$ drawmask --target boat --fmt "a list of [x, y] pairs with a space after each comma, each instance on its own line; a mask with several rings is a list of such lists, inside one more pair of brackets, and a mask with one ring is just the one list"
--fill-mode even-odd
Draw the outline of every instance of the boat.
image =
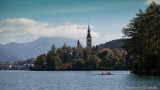
[[102, 72], [101, 75], [113, 75], [109, 72]]
[[25, 71], [30, 71], [30, 69], [25, 69]]

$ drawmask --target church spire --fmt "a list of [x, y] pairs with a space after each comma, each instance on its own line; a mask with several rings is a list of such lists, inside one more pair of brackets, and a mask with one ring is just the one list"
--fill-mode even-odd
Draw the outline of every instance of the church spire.
[[90, 27], [88, 23], [88, 31], [90, 31]]
[[88, 23], [88, 30], [86, 40], [86, 47], [90, 49], [92, 48], [92, 38], [90, 32], [90, 27]]
[[91, 37], [90, 32], [90, 27], [88, 23], [88, 30], [87, 37]]
[[78, 39], [77, 45], [79, 45], [80, 44]]

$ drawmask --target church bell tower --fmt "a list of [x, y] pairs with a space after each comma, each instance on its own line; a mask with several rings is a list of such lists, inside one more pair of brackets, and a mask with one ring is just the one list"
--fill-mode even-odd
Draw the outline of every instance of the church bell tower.
[[90, 32], [90, 26], [88, 24], [88, 28], [86, 40], [86, 47], [89, 49], [93, 48], [92, 47], [92, 38]]

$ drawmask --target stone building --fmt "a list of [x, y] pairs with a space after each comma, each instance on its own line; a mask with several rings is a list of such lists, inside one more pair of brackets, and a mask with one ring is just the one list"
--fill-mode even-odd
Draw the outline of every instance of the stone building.
[[92, 47], [92, 38], [90, 32], [90, 26], [88, 24], [88, 28], [86, 40], [86, 47], [89, 49], [93, 48]]

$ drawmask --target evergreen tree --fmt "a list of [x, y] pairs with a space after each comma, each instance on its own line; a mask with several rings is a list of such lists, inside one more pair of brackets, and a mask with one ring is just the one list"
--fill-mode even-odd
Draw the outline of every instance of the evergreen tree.
[[48, 69], [51, 70], [59, 70], [62, 63], [62, 61], [57, 54], [56, 56], [52, 56], [50, 60], [50, 64], [52, 66]]
[[128, 26], [122, 30], [123, 34], [127, 37], [128, 37], [126, 45], [125, 45], [127, 50], [128, 50], [129, 55], [132, 57], [131, 63], [132, 61], [132, 68], [134, 73], [141, 74], [160, 74], [160, 72], [159, 65], [156, 64], [160, 62], [160, 5], [157, 4], [153, 2], [154, 3], [150, 4], [148, 8], [144, 12], [140, 9], [138, 14], [136, 14], [136, 17], [132, 19]]
[[35, 69], [38, 70], [46, 70], [46, 63], [47, 65], [46, 59], [46, 55], [44, 54], [42, 54], [38, 56], [34, 62]]
[[77, 59], [75, 59], [73, 64], [73, 68], [79, 70], [80, 70], [84, 69], [85, 65], [85, 61], [83, 59], [79, 58]]
[[4, 69], [4, 65], [1, 61], [0, 63], [0, 70], [3, 70]]
[[99, 64], [101, 61], [101, 59], [96, 55], [90, 55], [92, 56], [88, 59], [90, 60], [85, 61], [87, 62], [87, 65], [90, 70], [94, 70], [98, 69], [99, 65]]

